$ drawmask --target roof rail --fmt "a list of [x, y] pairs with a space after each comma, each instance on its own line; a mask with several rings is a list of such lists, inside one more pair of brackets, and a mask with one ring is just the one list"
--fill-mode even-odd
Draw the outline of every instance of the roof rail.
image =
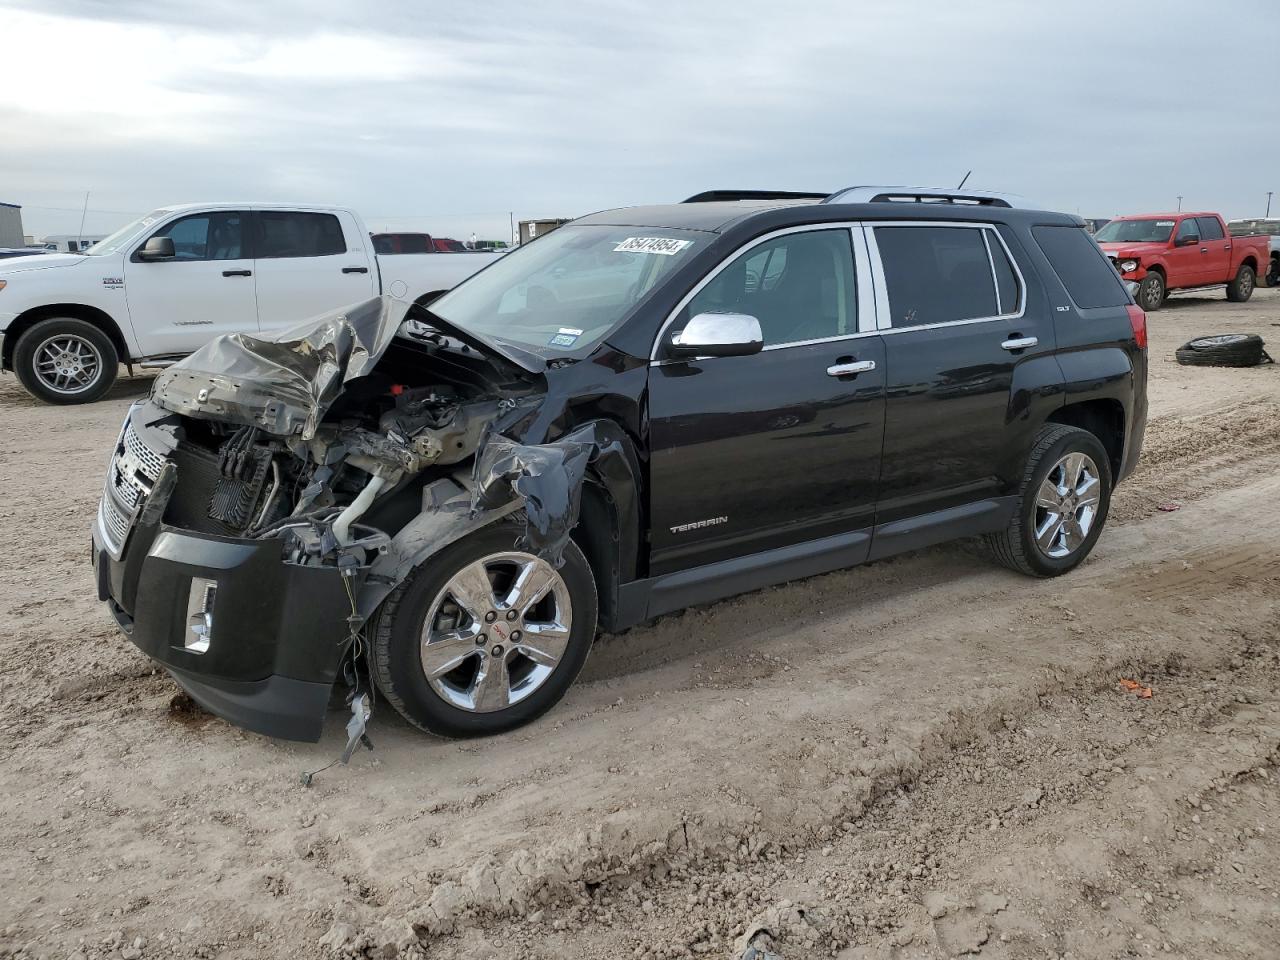
[[943, 188], [903, 186], [852, 186], [836, 192], [825, 198], [822, 203], [866, 203], [889, 202], [942, 203], [1003, 207], [1025, 207], [1029, 205], [1021, 198], [1013, 195], [981, 190], [955, 190]]
[[824, 201], [829, 195], [824, 192], [807, 192], [760, 190], [709, 190], [693, 195], [682, 202], [691, 203], [754, 200], [807, 200]]

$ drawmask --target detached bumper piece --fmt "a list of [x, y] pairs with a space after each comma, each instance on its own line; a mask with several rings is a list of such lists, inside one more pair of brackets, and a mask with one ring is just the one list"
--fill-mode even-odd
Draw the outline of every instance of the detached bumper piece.
[[365, 575], [362, 571], [345, 586], [336, 568], [285, 563], [279, 539], [254, 540], [146, 526], [134, 528], [121, 558], [114, 560], [98, 529], [94, 535], [94, 557], [101, 599], [108, 602], [118, 622], [139, 649], [164, 667], [201, 707], [245, 729], [284, 739], [315, 741], [320, 737], [332, 687], [350, 642], [347, 619], [352, 610], [346, 587], [357, 592]]

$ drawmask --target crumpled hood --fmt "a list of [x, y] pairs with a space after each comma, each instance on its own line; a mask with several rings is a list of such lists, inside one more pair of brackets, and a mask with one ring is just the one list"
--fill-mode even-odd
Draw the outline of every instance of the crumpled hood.
[[259, 427], [275, 435], [313, 437], [321, 420], [347, 382], [370, 372], [394, 339], [411, 304], [385, 295], [315, 317], [274, 335], [229, 334], [218, 337], [163, 372], [154, 383], [152, 401], [167, 410], [187, 416]]
[[1162, 242], [1104, 242], [1099, 245], [1108, 256], [1116, 257], [1117, 259], [1151, 257], [1167, 251], [1167, 244]]
[[0, 261], [0, 276], [8, 276], [14, 274], [59, 267], [68, 267], [84, 262], [88, 257], [78, 254], [37, 254], [30, 256], [23, 256]]

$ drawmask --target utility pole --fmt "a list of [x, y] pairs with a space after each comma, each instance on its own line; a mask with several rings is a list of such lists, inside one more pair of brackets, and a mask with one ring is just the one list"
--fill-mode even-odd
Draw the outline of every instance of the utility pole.
[[1177, 209], [1180, 213], [1183, 199], [1183, 195], [1178, 195], [1177, 198], [1178, 204]]
[[79, 232], [77, 236], [76, 248], [77, 246], [77, 253], [81, 247], [81, 240], [82, 240], [84, 224], [87, 213], [87, 208], [90, 194], [87, 190], [82, 213], [82, 218], [80, 222]]
[[512, 245], [516, 244], [516, 237], [513, 211], [509, 211], [509, 227]]
[[1265, 217], [1269, 218], [1271, 202], [1273, 194], [1273, 191], [1267, 191], [1267, 199], [1266, 212]]

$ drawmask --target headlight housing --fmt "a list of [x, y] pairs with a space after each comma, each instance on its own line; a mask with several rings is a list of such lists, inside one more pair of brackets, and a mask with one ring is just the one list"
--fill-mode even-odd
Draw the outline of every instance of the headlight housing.
[[1121, 273], [1128, 273], [1132, 272], [1138, 268], [1139, 264], [1139, 260], [1130, 258], [1128, 259], [1120, 260], [1117, 265]]

